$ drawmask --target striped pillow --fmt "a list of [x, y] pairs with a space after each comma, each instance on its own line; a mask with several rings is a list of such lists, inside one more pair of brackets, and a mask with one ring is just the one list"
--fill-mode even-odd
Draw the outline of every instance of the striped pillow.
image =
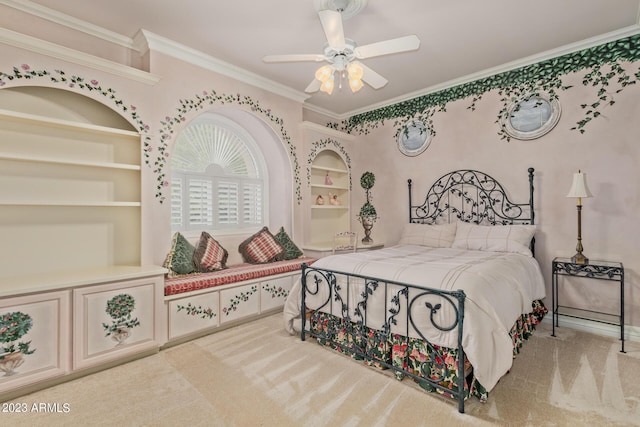
[[533, 256], [529, 246], [536, 230], [535, 225], [506, 225], [484, 226], [462, 222], [458, 222], [455, 239], [451, 247], [460, 249], [517, 253], [529, 256]]
[[202, 231], [201, 235], [193, 256], [193, 260], [199, 271], [203, 272], [207, 272], [219, 270], [226, 268], [226, 264], [228, 256], [228, 252], [210, 235], [206, 232]]
[[285, 255], [285, 249], [278, 243], [270, 232], [267, 227], [263, 227], [260, 231], [241, 243], [239, 247], [239, 251], [245, 261], [252, 264], [260, 264], [274, 261], [283, 260]]

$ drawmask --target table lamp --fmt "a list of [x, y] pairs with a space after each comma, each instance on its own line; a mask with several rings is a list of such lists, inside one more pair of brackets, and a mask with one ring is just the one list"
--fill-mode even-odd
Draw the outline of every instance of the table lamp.
[[579, 171], [573, 174], [573, 182], [567, 197], [572, 198], [577, 198], [578, 232], [576, 251], [576, 253], [572, 258], [572, 262], [578, 264], [588, 264], [589, 261], [587, 257], [582, 253], [583, 249], [581, 234], [581, 221], [582, 199], [592, 197], [592, 195], [588, 187], [586, 180], [586, 174]]

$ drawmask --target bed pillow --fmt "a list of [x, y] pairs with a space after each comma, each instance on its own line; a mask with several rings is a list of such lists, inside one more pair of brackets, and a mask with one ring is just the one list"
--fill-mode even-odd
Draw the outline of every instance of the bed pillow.
[[536, 230], [534, 225], [507, 225], [485, 226], [463, 222], [458, 222], [455, 239], [452, 245], [453, 248], [487, 251], [517, 253], [532, 256], [529, 246]]
[[222, 247], [222, 245], [206, 232], [203, 231], [194, 252], [193, 261], [199, 272], [207, 272], [219, 270], [226, 268], [226, 264], [228, 256], [228, 251]]
[[303, 255], [303, 252], [295, 244], [286, 232], [284, 228], [285, 227], [281, 227], [278, 232], [274, 237], [274, 238], [285, 250], [284, 260], [288, 260], [297, 258]]
[[251, 236], [239, 245], [239, 251], [246, 263], [259, 264], [282, 260], [284, 259], [285, 253], [284, 247], [277, 242], [267, 227], [263, 227], [260, 231]]
[[453, 242], [456, 234], [456, 222], [449, 224], [422, 224], [408, 223], [404, 225], [403, 232], [398, 244], [404, 244], [417, 245], [438, 248], [450, 248]]
[[197, 272], [193, 259], [195, 248], [181, 233], [176, 232], [173, 236], [170, 250], [163, 265], [165, 268], [169, 269], [169, 276], [178, 275], [182, 275]]

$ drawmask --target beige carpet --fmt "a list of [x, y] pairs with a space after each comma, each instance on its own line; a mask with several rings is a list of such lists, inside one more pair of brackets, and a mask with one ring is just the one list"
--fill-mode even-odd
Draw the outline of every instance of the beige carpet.
[[549, 337], [550, 325], [542, 324], [517, 359], [511, 372], [502, 379], [490, 395], [489, 402], [483, 405], [476, 399], [467, 401], [465, 414], [458, 414], [455, 401], [422, 391], [411, 380], [397, 381], [385, 373], [366, 366], [319, 346], [312, 341], [303, 342], [283, 331], [281, 315], [275, 315], [226, 330], [162, 351], [158, 354], [66, 383], [16, 399], [10, 402], [68, 404], [69, 413], [0, 413], [0, 426], [96, 426], [100, 425], [131, 426], [436, 426], [444, 425], [587, 426], [640, 425], [640, 343], [630, 341], [627, 354], [619, 354], [619, 341], [561, 327], [557, 338]]

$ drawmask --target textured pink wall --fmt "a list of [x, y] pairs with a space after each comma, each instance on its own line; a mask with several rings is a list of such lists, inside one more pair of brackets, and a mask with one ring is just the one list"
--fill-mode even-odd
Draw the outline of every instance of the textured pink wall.
[[[377, 179], [373, 191], [375, 205], [382, 218], [374, 227], [374, 236], [390, 244], [397, 242], [408, 215], [406, 182], [409, 177], [414, 181], [414, 198], [423, 197], [433, 181], [449, 171], [461, 168], [477, 169], [485, 172], [504, 184], [515, 201], [528, 202], [527, 167], [535, 167], [535, 202], [538, 231], [536, 237], [536, 258], [540, 261], [550, 297], [550, 261], [557, 256], [570, 256], [575, 253], [577, 226], [576, 200], [566, 198], [574, 172], [580, 169], [587, 173], [589, 186], [595, 197], [584, 200], [582, 233], [585, 254], [592, 259], [622, 261], [625, 267], [626, 295], [626, 322], [640, 326], [640, 225], [638, 219], [640, 208], [640, 146], [637, 142], [640, 126], [639, 87], [632, 86], [615, 96], [616, 104], [603, 110], [603, 115], [588, 124], [584, 134], [569, 129], [584, 116], [579, 104], [593, 101], [594, 89], [582, 86], [580, 76], [571, 75], [564, 82], [575, 86], [559, 95], [563, 113], [556, 128], [541, 138], [532, 141], [500, 140], [496, 119], [500, 106], [497, 93], [487, 93], [474, 111], [466, 109], [470, 101], [462, 100], [448, 105], [445, 113], [436, 113], [434, 123], [437, 133], [429, 148], [417, 157], [406, 157], [399, 151], [393, 138], [395, 131], [391, 121], [369, 134], [358, 137], [353, 155], [354, 177], [359, 177], [366, 169], [375, 172]], [[612, 312], [618, 312], [619, 293], [615, 283], [581, 280], [563, 288], [563, 304]], [[353, 210], [364, 203], [364, 191], [356, 186], [353, 198]], [[352, 227], [361, 227], [355, 220]], [[549, 297], [546, 305], [552, 306]]]

